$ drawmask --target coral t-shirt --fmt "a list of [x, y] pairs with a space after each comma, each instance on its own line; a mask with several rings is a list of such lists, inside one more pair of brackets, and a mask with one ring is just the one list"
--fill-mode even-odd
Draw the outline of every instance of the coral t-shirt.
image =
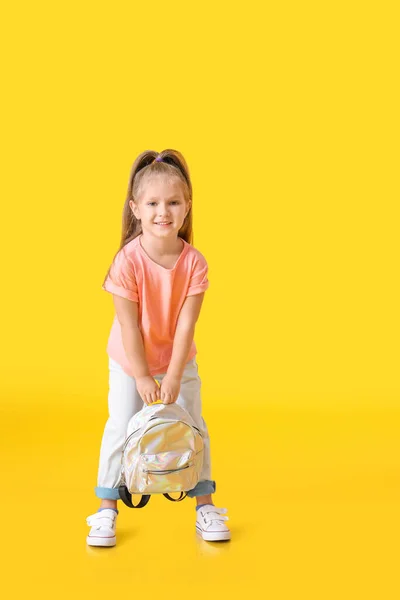
[[[138, 303], [138, 325], [142, 335], [147, 363], [152, 376], [167, 372], [172, 354], [174, 336], [180, 311], [187, 296], [199, 294], [209, 287], [207, 262], [203, 255], [190, 244], [181, 238], [184, 244], [181, 253], [172, 269], [165, 268], [152, 260], [145, 251], [140, 241], [143, 234], [139, 234], [118, 252], [111, 267], [110, 272], [102, 288], [106, 291], [123, 297]], [[107, 354], [121, 365], [125, 373], [134, 377], [123, 346], [120, 322], [115, 314], [107, 345]], [[198, 353], [193, 339], [188, 356], [187, 363]]]

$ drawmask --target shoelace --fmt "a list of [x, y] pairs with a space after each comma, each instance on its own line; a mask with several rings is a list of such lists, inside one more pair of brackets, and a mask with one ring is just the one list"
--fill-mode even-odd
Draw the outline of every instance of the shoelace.
[[[209, 507], [211, 508], [204, 508], [200, 509], [204, 515], [204, 520], [205, 524], [215, 522], [219, 524], [219, 525], [223, 525], [223, 522], [229, 520], [229, 517], [225, 516], [220, 516], [228, 512], [226, 508]], [[214, 515], [216, 516], [211, 516], [207, 521], [206, 517], [210, 515]]]
[[109, 516], [105, 515], [101, 515], [102, 511], [90, 516], [86, 518], [86, 521], [89, 526], [95, 526], [97, 530], [103, 527], [109, 529], [113, 529], [114, 523], [116, 517]]

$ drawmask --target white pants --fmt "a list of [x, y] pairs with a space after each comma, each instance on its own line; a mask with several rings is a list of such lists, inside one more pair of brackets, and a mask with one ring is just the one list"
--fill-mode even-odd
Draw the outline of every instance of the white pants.
[[[126, 438], [127, 426], [129, 421], [133, 415], [143, 408], [144, 404], [137, 390], [135, 379], [126, 374], [118, 363], [109, 357], [109, 386], [108, 401], [109, 417], [105, 426], [101, 445], [97, 484], [95, 491], [96, 496], [103, 499], [120, 499], [118, 488], [120, 478], [122, 449]], [[195, 357], [185, 365], [181, 381], [180, 392], [176, 402], [188, 412], [202, 433], [204, 441], [204, 450], [203, 467], [198, 484], [188, 494], [189, 498], [214, 493], [216, 488], [215, 481], [211, 481], [210, 441], [206, 424], [201, 415], [201, 380], [198, 374], [198, 367]], [[163, 373], [153, 376], [160, 384], [166, 373]]]

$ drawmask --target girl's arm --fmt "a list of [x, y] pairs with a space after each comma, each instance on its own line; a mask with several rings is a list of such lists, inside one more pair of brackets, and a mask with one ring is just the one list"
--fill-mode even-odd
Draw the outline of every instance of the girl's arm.
[[198, 319], [204, 297], [204, 291], [202, 293], [187, 297], [179, 314], [177, 325], [174, 337], [172, 356], [170, 362], [167, 373], [171, 377], [181, 379], [187, 360], [192, 342], [194, 337], [195, 325]]
[[135, 379], [151, 376], [145, 355], [142, 336], [138, 326], [138, 303], [127, 299], [113, 293], [114, 304], [118, 320], [121, 326], [122, 340], [125, 352], [128, 359]]

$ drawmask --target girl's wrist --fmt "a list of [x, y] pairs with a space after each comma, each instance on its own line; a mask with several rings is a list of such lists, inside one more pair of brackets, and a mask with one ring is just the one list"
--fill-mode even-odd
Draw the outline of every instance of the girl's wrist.
[[171, 370], [167, 370], [167, 372], [166, 374], [169, 378], [174, 379], [180, 380], [182, 378], [182, 374], [179, 373], [175, 371]]
[[137, 380], [146, 378], [151, 377], [152, 377], [149, 371], [141, 371], [143, 372], [136, 373], [134, 377]]

